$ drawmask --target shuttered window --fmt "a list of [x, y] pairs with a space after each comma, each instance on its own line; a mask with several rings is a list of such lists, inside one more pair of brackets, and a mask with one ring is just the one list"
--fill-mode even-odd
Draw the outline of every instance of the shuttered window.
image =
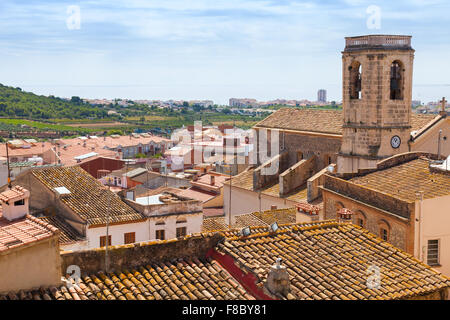
[[176, 228], [176, 237], [182, 237], [186, 236], [187, 231], [186, 227], [178, 227], [180, 228]]
[[[101, 236], [100, 239], [100, 247], [102, 247], [106, 246], [106, 236]], [[112, 245], [111, 244], [111, 235], [109, 235], [108, 238], [108, 246]]]
[[125, 233], [124, 236], [124, 243], [127, 244], [134, 243], [135, 241], [135, 232], [131, 232], [129, 233]]
[[428, 244], [427, 249], [428, 247], [427, 256], [427, 264], [431, 266], [434, 265], [439, 265], [439, 240], [428, 240]]
[[165, 239], [165, 230], [156, 230], [156, 239], [163, 240]]

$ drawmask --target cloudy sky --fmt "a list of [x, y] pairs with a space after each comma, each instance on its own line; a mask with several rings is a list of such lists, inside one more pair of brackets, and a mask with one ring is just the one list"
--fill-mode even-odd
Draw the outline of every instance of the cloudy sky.
[[368, 34], [407, 34], [413, 36], [413, 46], [416, 51], [413, 98], [426, 102], [450, 95], [450, 0], [400, 0], [392, 1], [334, 0], [312, 1], [287, 0], [99, 0], [0, 0], [0, 83], [15, 86], [40, 94], [68, 97], [75, 95], [88, 98], [181, 99], [211, 99], [224, 105], [230, 97], [248, 97], [264, 100], [280, 98], [299, 99], [316, 99], [318, 88], [327, 88], [329, 100], [341, 100], [341, 52], [344, 47], [344, 37]]

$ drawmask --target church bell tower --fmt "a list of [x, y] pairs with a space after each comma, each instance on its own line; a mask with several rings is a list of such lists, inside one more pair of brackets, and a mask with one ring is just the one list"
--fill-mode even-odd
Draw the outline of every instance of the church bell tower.
[[410, 137], [411, 125], [412, 74], [413, 70], [414, 51], [411, 46], [411, 36], [389, 35], [367, 35], [369, 36], [346, 37], [346, 46], [342, 54], [343, 76], [343, 139], [337, 162], [338, 174], [355, 173], [360, 169], [375, 168], [377, 162], [392, 155], [409, 151], [408, 146], [408, 141]]

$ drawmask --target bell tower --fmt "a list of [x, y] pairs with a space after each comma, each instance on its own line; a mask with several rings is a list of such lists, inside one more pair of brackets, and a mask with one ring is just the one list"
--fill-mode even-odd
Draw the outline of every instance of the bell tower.
[[355, 173], [360, 169], [374, 168], [379, 160], [408, 151], [408, 141], [410, 137], [411, 125], [412, 74], [413, 70], [414, 51], [411, 46], [411, 36], [389, 35], [367, 35], [369, 36], [346, 37], [346, 46], [342, 54], [343, 78], [343, 139], [337, 162], [338, 174]]

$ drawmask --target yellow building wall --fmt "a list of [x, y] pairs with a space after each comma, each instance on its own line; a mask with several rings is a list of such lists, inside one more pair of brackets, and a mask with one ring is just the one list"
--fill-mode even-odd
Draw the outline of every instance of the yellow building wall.
[[8, 250], [0, 254], [0, 293], [7, 293], [11, 291], [28, 290], [42, 286], [53, 286], [61, 283], [61, 269], [58, 236], [51, 237], [53, 238], [46, 239], [28, 246], [24, 246]]

